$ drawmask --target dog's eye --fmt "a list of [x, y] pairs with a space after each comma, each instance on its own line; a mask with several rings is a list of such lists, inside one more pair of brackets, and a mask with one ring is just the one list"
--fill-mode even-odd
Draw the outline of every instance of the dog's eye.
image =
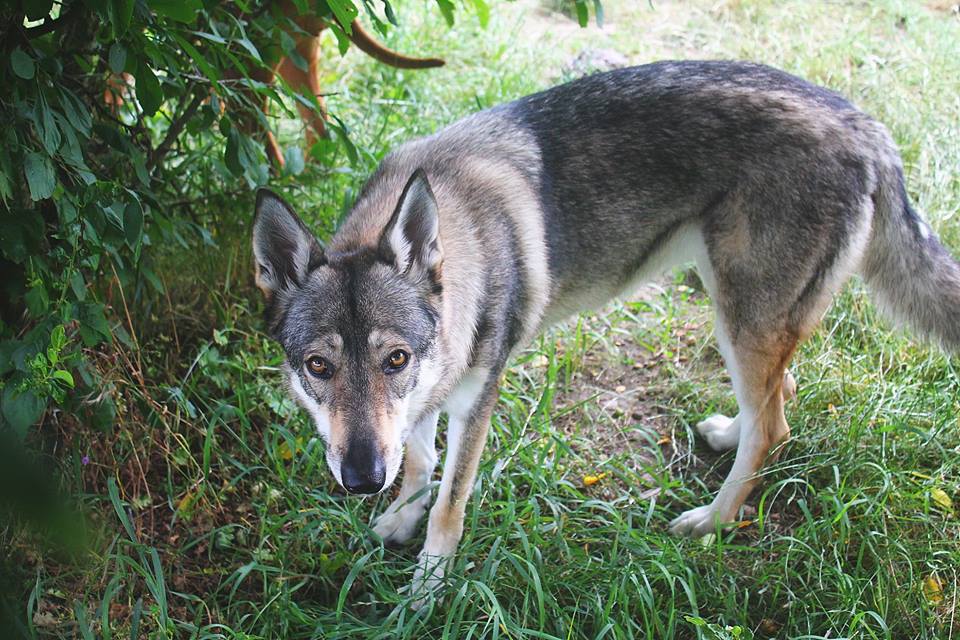
[[389, 354], [385, 362], [385, 370], [389, 373], [400, 371], [405, 367], [408, 362], [409, 357], [407, 353], [401, 349], [397, 349]]
[[321, 379], [329, 379], [333, 374], [333, 367], [324, 358], [317, 356], [312, 356], [306, 360], [306, 365], [308, 370], [312, 375]]

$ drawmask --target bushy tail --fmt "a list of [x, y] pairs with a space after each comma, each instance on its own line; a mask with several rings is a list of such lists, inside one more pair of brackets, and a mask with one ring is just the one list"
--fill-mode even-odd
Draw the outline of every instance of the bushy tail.
[[922, 337], [938, 343], [949, 351], [960, 352], [960, 265], [942, 245], [929, 227], [911, 207], [906, 193], [902, 171], [898, 163], [882, 168], [875, 200], [875, 211], [872, 235], [862, 266], [862, 272], [880, 307], [895, 320], [907, 324]]

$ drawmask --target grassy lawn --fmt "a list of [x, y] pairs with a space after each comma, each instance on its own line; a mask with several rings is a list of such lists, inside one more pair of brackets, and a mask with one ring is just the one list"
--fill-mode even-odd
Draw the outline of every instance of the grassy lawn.
[[[52, 418], [45, 431], [71, 492], [81, 496], [98, 533], [89, 553], [70, 561], [25, 526], [0, 530], [0, 555], [16, 571], [30, 607], [19, 614], [38, 637], [343, 638], [960, 638], [960, 362], [912, 340], [879, 317], [859, 281], [849, 285], [791, 365], [800, 389], [786, 411], [795, 436], [744, 509], [740, 528], [701, 540], [674, 539], [665, 527], [680, 511], [709, 502], [733, 459], [709, 451], [691, 428], [708, 414], [736, 412], [732, 391], [713, 340], [711, 307], [691, 273], [679, 272], [625, 300], [552, 329], [518, 358], [506, 377], [451, 579], [442, 599], [415, 613], [404, 605], [422, 535], [408, 549], [385, 549], [371, 536], [370, 525], [392, 496], [364, 500], [345, 496], [327, 472], [321, 443], [280, 386], [281, 353], [263, 334], [261, 302], [252, 284], [248, 231], [223, 221], [252, 217], [252, 193], [211, 194], [198, 218], [212, 235], [205, 251], [165, 250], [158, 270], [171, 292], [168, 302], [115, 329], [138, 335], [133, 345], [97, 357], [118, 403], [117, 427], [107, 433]], [[476, 110], [552, 85], [579, 72], [571, 62], [582, 50], [613, 49], [635, 64], [666, 58], [741, 58], [767, 63], [836, 89], [887, 125], [903, 151], [910, 195], [954, 253], [960, 257], [960, 20], [952, 2], [757, 0], [658, 1], [604, 0], [606, 27], [584, 29], [533, 0], [496, 3], [486, 29], [465, 9], [449, 30], [432, 3], [401, 3], [402, 26], [387, 42], [402, 51], [445, 56], [448, 66], [434, 71], [396, 71], [352, 51], [342, 60], [327, 42], [328, 107], [350, 128], [360, 158], [335, 170], [314, 166], [274, 184], [326, 238], [384, 152]], [[281, 121], [282, 144], [297, 142], [298, 122]]]

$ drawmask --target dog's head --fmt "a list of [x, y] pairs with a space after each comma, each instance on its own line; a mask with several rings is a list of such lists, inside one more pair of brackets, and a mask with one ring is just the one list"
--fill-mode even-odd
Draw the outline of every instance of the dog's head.
[[327, 463], [338, 482], [351, 493], [374, 494], [391, 484], [399, 471], [404, 439], [422, 411], [439, 376], [438, 348], [439, 271], [442, 259], [438, 228], [437, 204], [424, 173], [418, 170], [407, 184], [377, 242], [342, 252], [326, 252], [289, 206], [275, 194], [262, 189], [258, 194], [253, 234], [256, 281], [267, 299], [269, 331], [283, 346], [287, 359], [285, 367], [292, 396], [309, 412], [327, 445]]

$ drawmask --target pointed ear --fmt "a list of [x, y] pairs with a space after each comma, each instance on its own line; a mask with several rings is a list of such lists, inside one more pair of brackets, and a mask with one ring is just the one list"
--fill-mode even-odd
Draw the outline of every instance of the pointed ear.
[[324, 263], [323, 251], [318, 241], [288, 205], [277, 195], [266, 189], [259, 189], [257, 193], [256, 210], [253, 226], [253, 250], [255, 258], [255, 272], [257, 285], [269, 300], [278, 291], [293, 285], [299, 285], [310, 270]]
[[417, 169], [404, 188], [394, 212], [386, 226], [380, 240], [379, 251], [384, 258], [393, 263], [401, 273], [407, 273], [412, 271], [429, 274], [442, 263], [442, 252], [439, 235], [438, 205], [423, 169]]

